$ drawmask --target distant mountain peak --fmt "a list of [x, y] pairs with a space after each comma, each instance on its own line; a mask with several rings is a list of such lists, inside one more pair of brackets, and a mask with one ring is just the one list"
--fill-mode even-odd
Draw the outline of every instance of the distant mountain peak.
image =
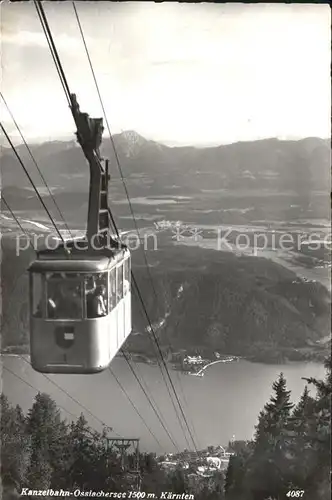
[[120, 135], [127, 141], [133, 144], [141, 144], [147, 140], [135, 131], [133, 130], [128, 130], [123, 132]]
[[132, 130], [129, 130], [122, 132], [118, 137], [121, 141], [125, 143], [125, 153], [127, 157], [131, 157], [135, 155], [140, 148], [145, 144], [146, 144], [147, 140], [136, 132], [137, 131]]

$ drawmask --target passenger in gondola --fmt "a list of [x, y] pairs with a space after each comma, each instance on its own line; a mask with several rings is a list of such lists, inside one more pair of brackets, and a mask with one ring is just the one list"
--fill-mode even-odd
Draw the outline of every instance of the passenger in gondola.
[[86, 278], [85, 288], [86, 296], [85, 295], [86, 303], [87, 317], [89, 318], [93, 318], [94, 316], [93, 306], [94, 298], [97, 286], [95, 277], [94, 276], [90, 276]]
[[105, 304], [106, 288], [103, 284], [99, 286], [97, 286], [96, 290], [92, 293], [87, 295], [87, 315], [89, 318], [93, 318], [105, 316], [107, 313], [106, 305]]
[[48, 318], [58, 318], [56, 319], [65, 318], [77, 318], [81, 317], [82, 308], [80, 295], [79, 288], [69, 289], [58, 284], [58, 286], [54, 288], [48, 298], [47, 305]]
[[96, 313], [96, 316], [100, 317], [101, 316], [105, 316], [107, 313], [105, 302], [106, 294], [106, 287], [103, 285], [101, 285], [97, 287], [95, 294], [94, 304], [94, 308]]
[[56, 316], [57, 307], [56, 302], [52, 299], [54, 298], [49, 297], [47, 303], [47, 317], [50, 318], [54, 319]]
[[80, 286], [77, 286], [72, 292], [70, 298], [70, 305], [72, 309], [70, 315], [70, 317], [75, 318], [81, 318], [82, 316], [82, 303], [81, 290]]
[[126, 279], [124, 279], [123, 286], [124, 295], [126, 295], [130, 290], [130, 282]]
[[88, 277], [87, 276], [85, 283], [85, 287], [87, 296], [93, 294], [95, 291], [97, 286], [95, 277], [93, 275]]
[[60, 318], [64, 316], [63, 314], [65, 309], [66, 299], [65, 295], [61, 286], [59, 284], [51, 290], [48, 297], [47, 304], [47, 310], [49, 318]]

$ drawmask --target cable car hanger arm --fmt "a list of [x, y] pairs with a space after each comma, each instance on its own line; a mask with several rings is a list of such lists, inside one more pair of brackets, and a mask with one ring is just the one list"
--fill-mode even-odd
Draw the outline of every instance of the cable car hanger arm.
[[[100, 154], [100, 148], [102, 141], [102, 135], [104, 130], [103, 123], [103, 118], [91, 118], [88, 113], [81, 112], [77, 99], [76, 94], [71, 93], [70, 96], [72, 114], [77, 128], [76, 136], [78, 141], [89, 164], [90, 170], [89, 201], [87, 228], [87, 237], [90, 248], [94, 242], [97, 234], [100, 238], [101, 245], [105, 244], [105, 238], [111, 229], [111, 216], [108, 204], [108, 183], [109, 179], [108, 168], [108, 160], [103, 159]], [[114, 246], [118, 246], [117, 242], [111, 240]], [[105, 168], [101, 163], [105, 160]]]
[[71, 109], [77, 129], [77, 139], [83, 151], [89, 162], [94, 155], [95, 154], [100, 163], [102, 159], [100, 155], [100, 148], [102, 141], [102, 135], [104, 130], [103, 123], [103, 118], [92, 118], [86, 113], [80, 111], [80, 107], [77, 101], [76, 94], [70, 94], [71, 105]]

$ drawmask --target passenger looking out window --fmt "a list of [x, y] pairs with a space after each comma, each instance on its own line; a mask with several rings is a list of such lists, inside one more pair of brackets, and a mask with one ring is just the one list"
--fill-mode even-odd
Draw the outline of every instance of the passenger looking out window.
[[43, 306], [42, 308], [43, 300], [43, 292], [42, 281], [45, 277], [38, 273], [34, 273], [32, 277], [32, 285], [33, 289], [32, 294], [32, 304], [33, 316], [38, 317], [42, 317], [43, 313]]
[[[47, 317], [54, 319], [78, 319], [82, 318], [82, 283], [78, 279], [77, 275], [71, 275], [68, 272], [68, 275], [61, 276], [60, 280], [57, 275], [51, 276], [47, 283]], [[66, 279], [70, 277], [70, 280]]]
[[49, 297], [47, 303], [47, 317], [49, 318], [53, 318], [53, 320], [56, 316], [57, 303], [53, 299]]
[[128, 258], [124, 263], [124, 275], [123, 290], [125, 296], [130, 290], [130, 266]]
[[116, 268], [117, 278], [117, 304], [123, 297], [123, 267], [121, 264], [120, 266]]
[[86, 310], [88, 318], [94, 318], [101, 317], [107, 315], [107, 285], [108, 273], [101, 273], [97, 274], [93, 274], [85, 277]]
[[105, 301], [106, 303], [106, 288], [104, 285], [100, 285], [102, 286], [97, 287], [94, 298], [94, 306], [96, 313], [97, 316], [103, 316], [107, 314], [106, 306]]
[[111, 312], [114, 309], [117, 304], [116, 287], [116, 268], [114, 268], [110, 271], [109, 276], [109, 306]]
[[87, 314], [88, 318], [93, 318], [105, 316], [107, 314], [106, 301], [106, 287], [103, 285], [98, 285], [96, 289], [87, 294]]

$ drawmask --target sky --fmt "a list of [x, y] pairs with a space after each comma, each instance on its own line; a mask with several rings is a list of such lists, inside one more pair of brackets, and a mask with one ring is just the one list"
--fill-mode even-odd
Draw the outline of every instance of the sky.
[[[134, 130], [144, 137], [172, 145], [210, 145], [254, 140], [270, 137], [293, 139], [311, 136], [327, 138], [331, 136], [331, 93], [330, 72], [331, 54], [330, 9], [328, 5], [304, 4], [217, 4], [210, 3], [189, 4], [141, 2], [75, 2], [112, 132]], [[33, 3], [1, 3], [2, 79], [1, 90], [27, 141], [38, 141], [74, 138], [75, 127], [43, 33]], [[102, 116], [102, 111], [74, 13], [72, 2], [44, 2], [44, 7], [71, 91], [76, 93], [82, 110], [96, 117]], [[14, 140], [18, 135], [2, 104], [1, 111], [2, 120]]]

